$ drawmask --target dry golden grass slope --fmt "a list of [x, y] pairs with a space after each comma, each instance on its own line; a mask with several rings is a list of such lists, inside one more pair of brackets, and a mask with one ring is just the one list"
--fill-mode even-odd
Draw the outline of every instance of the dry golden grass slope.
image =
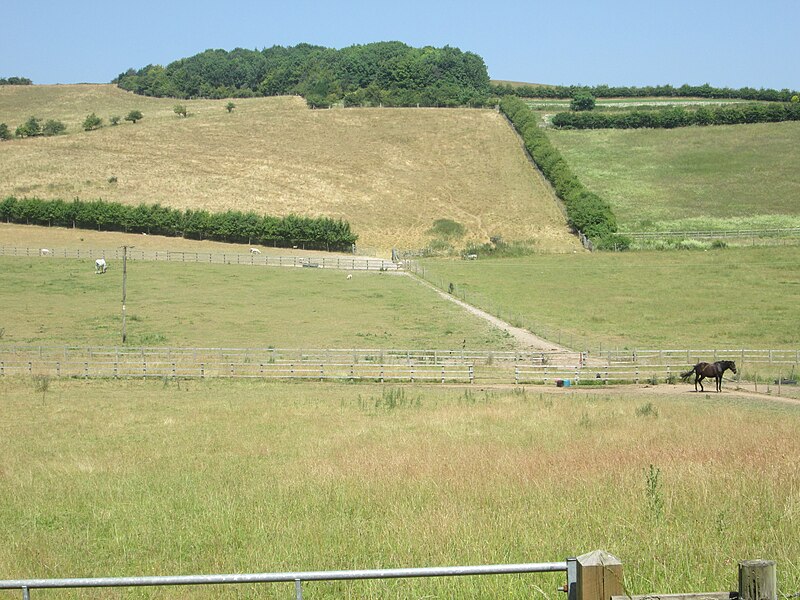
[[[489, 236], [500, 235], [507, 240], [530, 240], [542, 251], [571, 251], [577, 247], [546, 183], [528, 163], [510, 126], [493, 110], [453, 109], [358, 109], [309, 110], [300, 97], [239, 99], [232, 114], [224, 110], [228, 100], [185, 101], [190, 117], [181, 118], [172, 111], [177, 100], [140, 97], [109, 85], [0, 86], [0, 121], [14, 129], [32, 115], [42, 119], [59, 119], [68, 126], [66, 136], [15, 140], [0, 144], [0, 196], [112, 200], [130, 204], [155, 203], [176, 207], [214, 210], [237, 209], [279, 215], [291, 213], [347, 219], [360, 237], [358, 245], [385, 253], [390, 248], [420, 248], [431, 240], [428, 231], [436, 219], [448, 218], [463, 224], [468, 232], [464, 240], [488, 241]], [[110, 115], [124, 116], [132, 109], [140, 110], [145, 118], [136, 124], [108, 125]], [[105, 128], [85, 133], [80, 124], [92, 111], [105, 120]]]

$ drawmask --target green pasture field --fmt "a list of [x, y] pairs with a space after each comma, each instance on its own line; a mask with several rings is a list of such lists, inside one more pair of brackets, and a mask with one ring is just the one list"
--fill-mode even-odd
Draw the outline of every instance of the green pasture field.
[[[631, 594], [736, 590], [737, 561], [756, 558], [777, 560], [781, 598], [800, 589], [800, 410], [797, 405], [752, 399], [732, 393], [700, 395], [638, 388], [590, 392], [511, 390], [408, 386], [293, 384], [236, 381], [97, 381], [0, 378], [0, 578], [44, 578], [276, 572], [560, 561], [594, 549], [605, 549], [623, 561], [626, 590]], [[368, 582], [306, 583], [303, 598], [560, 598], [565, 573]], [[258, 586], [117, 589], [37, 592], [49, 598], [293, 598], [293, 584], [266, 584]], [[0, 592], [0, 598], [18, 598], [18, 592]]]
[[[513, 348], [512, 338], [442, 298], [405, 276], [375, 272], [353, 272], [352, 280], [346, 280], [347, 271], [316, 269], [128, 261], [127, 290], [127, 344], [134, 346], [325, 348], [460, 348], [466, 339], [467, 348]], [[24, 345], [121, 345], [122, 261], [110, 261], [106, 275], [95, 275], [93, 260], [0, 257], [0, 343]]]
[[800, 159], [800, 122], [743, 125], [631, 130], [549, 131], [548, 135], [584, 185], [610, 202], [622, 230], [639, 231], [729, 230], [800, 227], [800, 181], [795, 175]]
[[425, 260], [422, 264], [427, 279], [446, 290], [452, 281], [459, 297], [543, 336], [577, 348], [708, 349], [792, 349], [800, 348], [800, 247], [731, 248], [702, 251], [614, 253], [581, 253], [573, 255], [538, 255], [524, 258], [468, 261]]

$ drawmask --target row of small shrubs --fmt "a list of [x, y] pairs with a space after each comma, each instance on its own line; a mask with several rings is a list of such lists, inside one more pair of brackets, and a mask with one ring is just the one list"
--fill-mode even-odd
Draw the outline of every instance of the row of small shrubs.
[[12, 137], [20, 137], [53, 136], [62, 134], [66, 131], [66, 127], [61, 121], [52, 119], [47, 120], [43, 125], [40, 119], [32, 116], [27, 121], [16, 128], [14, 133], [12, 134], [10, 129], [6, 123], [0, 123], [0, 141], [12, 139]]
[[[0, 141], [10, 140], [14, 137], [21, 138], [59, 135], [66, 132], [67, 127], [60, 120], [49, 119], [42, 124], [41, 119], [31, 115], [26, 122], [16, 128], [13, 136], [10, 129], [6, 123], [0, 123]], [[94, 113], [90, 113], [83, 122], [82, 127], [86, 132], [103, 127], [103, 120]], [[133, 123], [143, 118], [142, 112], [132, 109], [124, 119]], [[121, 117], [112, 115], [108, 121], [113, 125], [118, 125]]]
[[352, 232], [348, 222], [324, 217], [313, 218], [291, 215], [280, 217], [261, 215], [251, 212], [230, 211], [214, 213], [202, 210], [182, 210], [154, 205], [131, 206], [102, 200], [84, 201], [77, 199], [70, 201], [7, 197], [0, 204], [0, 219], [9, 223], [66, 227], [134, 233], [143, 233], [195, 239], [289, 247], [300, 245], [310, 249], [339, 250], [350, 250], [358, 236]]
[[568, 219], [572, 227], [582, 232], [592, 240], [596, 248], [603, 249], [609, 248], [624, 249], [629, 246], [629, 240], [617, 233], [616, 219], [609, 204], [598, 195], [586, 189], [571, 170], [559, 151], [552, 145], [544, 129], [539, 126], [538, 117], [530, 110], [525, 102], [516, 96], [506, 96], [501, 100], [500, 108], [513, 124], [522, 137], [526, 148], [538, 167], [553, 186], [558, 196], [566, 207]]
[[552, 116], [552, 125], [559, 128], [588, 129], [614, 128], [619, 129], [648, 128], [671, 128], [695, 125], [702, 126], [791, 121], [800, 120], [800, 103], [796, 102], [766, 104], [760, 103], [730, 105], [714, 107], [700, 107], [692, 111], [681, 107], [673, 107], [656, 110], [638, 110], [622, 112], [562, 112]]

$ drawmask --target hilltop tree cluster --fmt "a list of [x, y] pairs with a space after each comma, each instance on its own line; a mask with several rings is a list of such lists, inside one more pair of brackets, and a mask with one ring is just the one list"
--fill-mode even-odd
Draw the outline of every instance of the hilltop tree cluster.
[[302, 95], [312, 107], [325, 107], [338, 102], [348, 106], [378, 105], [395, 106], [457, 106], [482, 104], [488, 96], [490, 84], [486, 65], [480, 56], [447, 46], [414, 48], [400, 42], [380, 42], [366, 45], [357, 45], [339, 50], [306, 44], [289, 47], [275, 46], [260, 51], [241, 49], [230, 51], [210, 49], [191, 57], [178, 60], [166, 66], [152, 65], [120, 74], [115, 81], [121, 88], [148, 96], [183, 98], [220, 98], [283, 95]]
[[32, 85], [32, 80], [28, 78], [22, 77], [17, 77], [14, 76], [6, 78], [0, 78], [0, 85]]

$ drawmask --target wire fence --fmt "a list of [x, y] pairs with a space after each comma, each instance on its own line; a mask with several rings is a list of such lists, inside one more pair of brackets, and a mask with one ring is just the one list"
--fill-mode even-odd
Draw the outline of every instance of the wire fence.
[[[315, 256], [311, 257], [297, 256], [278, 256], [253, 252], [249, 253], [199, 252], [159, 250], [127, 249], [127, 259], [134, 261], [160, 261], [217, 264], [226, 264], [281, 267], [304, 267], [349, 270], [388, 271], [399, 271], [401, 266], [388, 260], [355, 256]], [[0, 256], [57, 258], [122, 260], [124, 251], [120, 248], [106, 249], [31, 248], [11, 247], [0, 247]]]

